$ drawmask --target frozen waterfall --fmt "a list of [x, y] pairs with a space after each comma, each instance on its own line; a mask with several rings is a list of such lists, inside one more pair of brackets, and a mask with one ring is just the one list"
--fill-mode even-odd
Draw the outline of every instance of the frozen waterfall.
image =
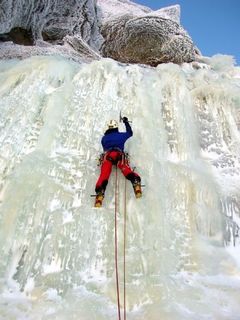
[[[240, 189], [240, 69], [232, 66], [227, 57], [211, 57], [209, 65], [199, 64], [194, 68], [192, 64], [175, 65], [170, 63], [153, 68], [136, 65], [121, 65], [109, 59], [82, 65], [56, 57], [34, 57], [22, 61], [12, 60], [0, 62], [0, 285], [0, 319], [106, 320], [117, 319], [116, 294], [114, 266], [114, 175], [109, 181], [103, 208], [95, 209], [91, 198], [99, 172], [96, 159], [101, 151], [100, 140], [109, 119], [118, 119], [120, 111], [131, 119], [134, 135], [127, 143], [127, 151], [131, 154], [131, 166], [136, 166], [145, 186], [142, 199], [135, 200], [131, 185], [127, 184], [127, 248], [126, 252], [127, 274], [127, 320], [227, 319], [236, 320], [240, 318], [240, 261], [239, 257]], [[123, 194], [124, 179], [121, 175], [119, 183], [119, 209], [118, 216], [120, 286], [122, 290]]]

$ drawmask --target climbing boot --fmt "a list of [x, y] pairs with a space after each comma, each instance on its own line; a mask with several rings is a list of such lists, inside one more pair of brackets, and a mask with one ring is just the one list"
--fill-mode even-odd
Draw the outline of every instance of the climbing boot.
[[95, 207], [102, 207], [102, 203], [104, 198], [104, 193], [101, 191], [96, 194], [95, 203]]
[[131, 185], [133, 185], [134, 193], [135, 193], [135, 197], [138, 198], [142, 197], [141, 181], [140, 183], [140, 181], [136, 181]]

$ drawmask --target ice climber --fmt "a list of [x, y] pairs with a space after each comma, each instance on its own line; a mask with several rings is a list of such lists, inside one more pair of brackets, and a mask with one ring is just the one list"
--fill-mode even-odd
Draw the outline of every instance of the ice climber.
[[128, 158], [124, 151], [124, 145], [127, 139], [128, 139], [134, 134], [126, 116], [122, 118], [124, 124], [126, 128], [126, 132], [118, 132], [118, 122], [115, 120], [111, 120], [108, 125], [108, 128], [104, 134], [102, 138], [101, 142], [104, 152], [101, 158], [101, 172], [96, 184], [95, 190], [96, 194], [95, 207], [101, 207], [104, 198], [104, 194], [106, 189], [113, 165], [116, 165], [121, 171], [126, 178], [131, 181], [135, 194], [136, 198], [140, 198], [142, 194], [141, 189], [141, 179], [139, 175], [130, 167], [129, 163]]

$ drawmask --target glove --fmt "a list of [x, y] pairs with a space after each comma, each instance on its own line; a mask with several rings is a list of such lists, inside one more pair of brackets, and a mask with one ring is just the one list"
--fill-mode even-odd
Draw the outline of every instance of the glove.
[[123, 117], [122, 119], [123, 123], [127, 123], [128, 122], [128, 118], [127, 117]]

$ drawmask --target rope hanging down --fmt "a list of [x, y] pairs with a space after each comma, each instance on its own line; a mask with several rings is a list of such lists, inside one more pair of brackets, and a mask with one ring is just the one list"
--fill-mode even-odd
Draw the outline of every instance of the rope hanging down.
[[124, 282], [124, 320], [126, 320], [126, 230], [126, 218], [127, 214], [126, 205], [126, 187], [127, 185], [126, 180], [125, 178], [124, 195], [124, 240], [123, 257], [123, 264]]
[[[118, 200], [118, 170], [116, 166], [115, 185], [115, 261], [116, 283], [117, 296], [118, 312], [118, 320], [121, 320], [120, 301], [119, 279], [118, 270], [118, 233], [117, 222]], [[126, 195], [127, 187], [126, 180], [125, 178], [124, 195], [124, 216], [123, 214], [124, 221], [124, 226], [123, 253], [123, 290], [124, 306], [123, 304], [124, 312], [124, 320], [126, 320], [126, 230], [127, 232], [126, 223], [127, 210], [126, 207]]]
[[121, 320], [120, 303], [119, 285], [118, 266], [118, 246], [117, 227], [117, 218], [118, 200], [118, 170], [116, 165], [115, 183], [115, 266], [116, 282], [117, 296], [118, 314], [118, 319]]

